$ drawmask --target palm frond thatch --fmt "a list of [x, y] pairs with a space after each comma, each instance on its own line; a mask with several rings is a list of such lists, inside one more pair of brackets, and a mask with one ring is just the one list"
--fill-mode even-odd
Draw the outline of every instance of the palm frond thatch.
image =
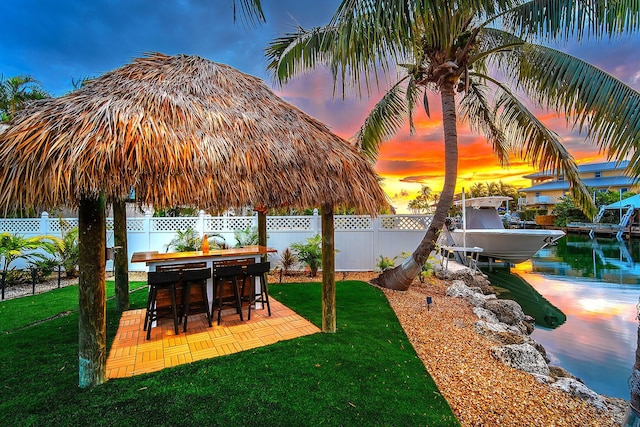
[[10, 123], [10, 128], [0, 134], [0, 209], [34, 205], [53, 207], [62, 205], [77, 206], [81, 197], [94, 197], [103, 192], [109, 200], [121, 200], [135, 187], [137, 203], [165, 207], [188, 204], [202, 208], [220, 209], [250, 205], [308, 207], [329, 203], [336, 206], [350, 206], [363, 213], [374, 213], [388, 202], [371, 164], [343, 139], [335, 135], [324, 125], [278, 97], [259, 79], [227, 66], [195, 56], [168, 56], [155, 52], [90, 81], [80, 89], [62, 97], [35, 102]]

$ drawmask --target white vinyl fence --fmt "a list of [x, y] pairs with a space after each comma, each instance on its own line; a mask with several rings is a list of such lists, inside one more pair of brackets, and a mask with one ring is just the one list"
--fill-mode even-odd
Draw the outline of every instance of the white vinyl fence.
[[[383, 215], [373, 218], [366, 216], [340, 215], [335, 217], [336, 271], [374, 271], [379, 257], [397, 257], [396, 266], [402, 262], [401, 252], [413, 252], [426, 232], [432, 216], [418, 215]], [[183, 231], [190, 227], [202, 234], [223, 236], [228, 246], [236, 246], [235, 231], [257, 226], [257, 216], [225, 216], [215, 217], [202, 214], [196, 217], [153, 217], [149, 215], [127, 219], [129, 259], [134, 252], [153, 251], [165, 252], [168, 243], [177, 236], [176, 230]], [[321, 217], [317, 213], [307, 216], [267, 216], [268, 246], [276, 249], [278, 253], [270, 255], [272, 266], [278, 266], [281, 252], [293, 243], [304, 242], [309, 238], [321, 233]], [[62, 232], [76, 226], [78, 222], [77, 218], [50, 218], [46, 212], [39, 218], [8, 219], [0, 218], [0, 232], [8, 232], [25, 236], [48, 235], [61, 236]], [[107, 247], [113, 247], [113, 218], [107, 218]], [[146, 271], [146, 265], [139, 263], [129, 263], [129, 271]], [[24, 267], [24, 261], [18, 260], [12, 266], [19, 269]], [[112, 261], [107, 261], [107, 270], [112, 270]]]

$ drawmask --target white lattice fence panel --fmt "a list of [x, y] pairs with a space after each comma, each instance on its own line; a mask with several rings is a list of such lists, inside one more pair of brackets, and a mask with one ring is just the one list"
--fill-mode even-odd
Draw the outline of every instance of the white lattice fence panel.
[[368, 216], [336, 216], [334, 219], [334, 228], [337, 230], [370, 230], [372, 225], [372, 218]]
[[243, 230], [252, 227], [258, 223], [254, 220], [254, 217], [228, 217], [228, 224], [230, 230]]
[[382, 229], [405, 230], [427, 230], [432, 218], [433, 217], [427, 216], [405, 215], [397, 215], [393, 216], [385, 216], [381, 218]]
[[114, 220], [111, 218], [107, 218], [106, 221], [106, 230], [109, 231], [113, 231], [114, 229]]
[[128, 231], [137, 232], [142, 232], [146, 229], [144, 228], [145, 220], [143, 219], [134, 218], [130, 219], [127, 219], [127, 229]]
[[292, 216], [290, 217], [267, 217], [267, 229], [271, 231], [303, 230], [312, 230], [312, 222], [315, 217], [307, 216]]
[[208, 231], [222, 231], [228, 229], [228, 218], [222, 217], [209, 217], [205, 219], [205, 229]]
[[33, 233], [40, 231], [40, 219], [21, 218], [23, 219], [6, 219], [0, 220], [0, 230], [14, 234]]
[[160, 217], [156, 218], [151, 218], [151, 231], [170, 231], [174, 232], [178, 230], [183, 231], [187, 230], [188, 228], [197, 229], [197, 218], [175, 217]]
[[62, 232], [66, 233], [73, 228], [78, 226], [78, 220], [74, 218], [66, 218], [61, 221], [57, 219], [49, 219], [49, 230], [52, 232], [62, 233]]

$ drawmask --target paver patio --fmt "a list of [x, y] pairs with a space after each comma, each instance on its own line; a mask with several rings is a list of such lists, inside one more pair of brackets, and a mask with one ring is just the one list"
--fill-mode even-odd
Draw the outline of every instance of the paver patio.
[[204, 314], [189, 316], [187, 333], [182, 332], [182, 323], [179, 328], [179, 333], [176, 337], [171, 319], [161, 319], [158, 326], [152, 328], [150, 340], [146, 340], [146, 333], [143, 329], [145, 309], [130, 310], [123, 313], [106, 364], [106, 378], [121, 378], [156, 371], [186, 363], [233, 353], [271, 344], [280, 341], [320, 332], [319, 328], [290, 309], [274, 299], [270, 298], [272, 314], [269, 318], [266, 308], [253, 310], [251, 320], [246, 321], [246, 307], [243, 311], [244, 321], [239, 321], [239, 315], [230, 310], [223, 311], [221, 324], [217, 325], [217, 319], [214, 315], [213, 326], [209, 327]]

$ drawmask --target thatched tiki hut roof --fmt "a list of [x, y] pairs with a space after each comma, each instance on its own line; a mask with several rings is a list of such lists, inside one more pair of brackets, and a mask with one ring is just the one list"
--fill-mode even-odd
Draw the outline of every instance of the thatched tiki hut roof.
[[[138, 203], [169, 207], [186, 204], [207, 208], [225, 208], [251, 205], [309, 207], [327, 203], [351, 206], [364, 213], [375, 213], [386, 200], [370, 164], [324, 125], [275, 95], [260, 79], [196, 56], [169, 56], [153, 54], [88, 82], [84, 87], [63, 97], [37, 102], [25, 111], [0, 141], [0, 157], [9, 168], [0, 170], [3, 192], [0, 196], [0, 207], [7, 208], [28, 205], [58, 206], [63, 205], [78, 206], [81, 196], [94, 197], [103, 191], [108, 201], [124, 198], [134, 186]], [[23, 184], [38, 181], [38, 185]]]
[[[224, 208], [250, 205], [307, 207], [321, 206], [326, 214], [335, 206], [353, 206], [358, 212], [374, 214], [387, 202], [372, 166], [351, 146], [321, 123], [279, 98], [260, 80], [229, 67], [194, 56], [151, 54], [88, 82], [85, 86], [63, 97], [36, 102], [21, 113], [0, 136], [0, 209], [9, 210], [26, 206], [49, 208], [64, 206], [79, 207], [81, 257], [79, 284], [80, 386], [94, 385], [103, 382], [106, 357], [104, 294], [105, 245], [104, 200], [120, 201], [135, 187], [137, 202], [158, 207], [190, 205], [202, 208]], [[329, 271], [333, 280], [332, 258]]]

